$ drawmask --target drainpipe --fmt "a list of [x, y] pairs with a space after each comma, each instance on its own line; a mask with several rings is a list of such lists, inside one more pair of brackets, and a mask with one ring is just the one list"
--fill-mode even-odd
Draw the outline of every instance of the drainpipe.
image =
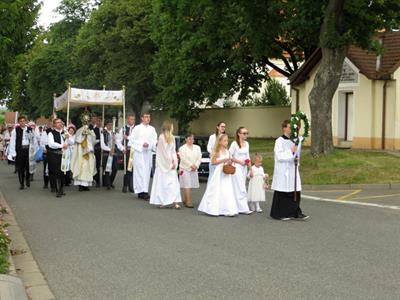
[[386, 110], [387, 92], [387, 80], [384, 81], [383, 90], [383, 97], [382, 116], [382, 134], [381, 147], [383, 151], [385, 148], [386, 129]]

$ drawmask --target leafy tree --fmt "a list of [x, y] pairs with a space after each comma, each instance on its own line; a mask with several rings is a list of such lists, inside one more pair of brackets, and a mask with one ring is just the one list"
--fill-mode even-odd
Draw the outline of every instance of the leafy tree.
[[311, 127], [312, 135], [312, 140], [311, 151], [314, 155], [330, 153], [333, 149], [332, 130], [332, 98], [339, 84], [343, 62], [346, 56], [349, 46], [353, 44], [361, 47], [365, 49], [377, 49], [377, 42], [372, 38], [378, 29], [392, 29], [400, 24], [400, 2], [396, 0], [373, 1], [353, 0], [346, 1], [342, 0], [331, 0], [325, 1], [324, 16], [323, 21], [320, 27], [319, 42], [322, 53], [322, 58], [315, 78], [313, 87], [309, 95], [309, 100], [312, 119]]
[[12, 77], [11, 76], [13, 64], [14, 64], [18, 55], [26, 52], [35, 36], [36, 32], [35, 23], [36, 25], [36, 19], [40, 5], [39, 5], [37, 0], [19, 0], [11, 1], [1, 0], [0, 3], [0, 99], [4, 99], [10, 96], [12, 81]]
[[[258, 91], [261, 82], [265, 76], [266, 67], [270, 66], [288, 77], [298, 69], [300, 61], [308, 57], [316, 48], [321, 47], [323, 56], [310, 98], [310, 103], [312, 118], [312, 152], [315, 154], [332, 152], [331, 110], [333, 93], [337, 88], [344, 59], [349, 45], [353, 44], [366, 48], [374, 48], [373, 36], [378, 29], [390, 29], [399, 24], [400, 1], [396, 0], [367, 1], [363, 0], [300, 0], [282, 1], [278, 0], [226, 1], [165, 1], [157, 0], [155, 10], [157, 19], [154, 23], [154, 38], [159, 47], [154, 68], [156, 82], [160, 89], [164, 105], [182, 122], [197, 116], [199, 104], [209, 104], [222, 97], [231, 95], [240, 90], [240, 97], [244, 102], [251, 93]], [[274, 65], [269, 58], [281, 58], [285, 64], [285, 68]], [[184, 114], [190, 110], [190, 116]]]
[[152, 102], [158, 92], [153, 83], [153, 77], [150, 66], [153, 62], [156, 46], [150, 38], [152, 4], [152, 0], [104, 0], [97, 10], [93, 13], [88, 23], [83, 26], [79, 34], [74, 52], [74, 64], [77, 76], [75, 81], [87, 87], [105, 86], [112, 89], [119, 89], [126, 84], [126, 103], [139, 115], [145, 101]]
[[[87, 1], [79, 0], [63, 0], [58, 8], [59, 12], [64, 14], [64, 18], [60, 21], [51, 25], [49, 29], [41, 34], [36, 40], [33, 49], [27, 54], [25, 68], [20, 70], [21, 76], [26, 78], [26, 96], [22, 97], [25, 93], [20, 92], [20, 97], [14, 95], [14, 107], [26, 99], [32, 102], [28, 112], [28, 107], [20, 107], [20, 109], [35, 116], [42, 115], [48, 116], [52, 113], [53, 105], [53, 94], [64, 92], [67, 86], [67, 81], [74, 79], [74, 71], [72, 61], [72, 53], [75, 46], [77, 34], [90, 13], [91, 6], [88, 6]], [[23, 74], [24, 70], [26, 74]]]

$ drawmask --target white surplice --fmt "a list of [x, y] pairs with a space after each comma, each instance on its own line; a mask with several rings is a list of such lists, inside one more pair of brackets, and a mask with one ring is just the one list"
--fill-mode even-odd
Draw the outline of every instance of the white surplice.
[[[167, 143], [163, 134], [161, 134], [158, 141], [156, 153], [156, 166], [150, 198], [150, 204], [159, 205], [170, 205], [178, 202], [182, 202], [181, 198], [179, 180], [178, 181], [177, 169], [178, 161], [176, 153], [175, 139], [174, 138], [170, 144]], [[174, 163], [175, 167], [172, 169]]]
[[[233, 179], [233, 175], [223, 173], [223, 163], [219, 163], [221, 164], [216, 165], [215, 170], [207, 185], [207, 187], [199, 206], [198, 210], [207, 214], [215, 216], [224, 215], [236, 215], [239, 213], [235, 197]], [[217, 162], [222, 160], [230, 157], [229, 150], [224, 150], [218, 157]]]
[[[275, 160], [273, 177], [271, 189], [275, 191], [284, 192], [294, 192], [295, 170], [295, 156], [300, 157], [302, 137], [300, 137], [300, 141], [297, 153], [292, 152], [291, 148], [294, 144], [289, 138], [281, 136], [275, 142], [274, 152]], [[299, 167], [298, 165], [296, 174], [297, 178], [297, 191], [301, 191], [301, 181], [299, 171]]]
[[[236, 168], [235, 174], [233, 174], [234, 190], [235, 194], [235, 198], [237, 202], [239, 213], [246, 213], [250, 211], [248, 205], [247, 192], [246, 187], [247, 169], [247, 165], [244, 166], [238, 163], [233, 164]], [[229, 150], [231, 157], [244, 162], [250, 158], [249, 149], [249, 145], [246, 140], [240, 149], [236, 141], [233, 141], [230, 146]]]
[[[148, 193], [149, 187], [150, 177], [152, 165], [152, 154], [156, 147], [157, 141], [157, 134], [153, 126], [141, 124], [134, 127], [130, 136], [128, 146], [132, 147], [131, 148], [131, 152], [134, 148], [134, 174], [133, 178], [134, 188], [135, 193]], [[145, 142], [149, 145], [147, 148], [143, 146]]]

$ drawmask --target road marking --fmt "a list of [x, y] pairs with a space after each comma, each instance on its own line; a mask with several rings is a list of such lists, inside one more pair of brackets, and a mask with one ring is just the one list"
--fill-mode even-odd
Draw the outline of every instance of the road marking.
[[371, 199], [375, 199], [389, 197], [400, 196], [400, 193], [395, 194], [381, 195], [374, 196], [358, 197], [353, 198], [353, 200], [360, 200]]
[[345, 200], [349, 198], [354, 195], [355, 195], [361, 192], [363, 190], [359, 189], [356, 189], [358, 190], [353, 190], [353, 191], [345, 195], [338, 197], [337, 200]]
[[302, 194], [302, 198], [318, 201], [324, 202], [328, 202], [344, 204], [351, 205], [365, 206], [372, 207], [389, 209], [396, 210], [400, 210], [400, 206], [388, 205], [384, 205], [373, 203], [364, 202], [350, 201], [343, 201], [335, 199], [331, 199], [318, 197], [303, 195]]

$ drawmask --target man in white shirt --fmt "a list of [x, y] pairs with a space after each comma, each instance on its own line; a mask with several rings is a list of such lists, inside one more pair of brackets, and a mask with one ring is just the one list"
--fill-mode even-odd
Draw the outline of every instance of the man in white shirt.
[[103, 154], [102, 169], [103, 167], [103, 179], [102, 177], [103, 186], [106, 186], [108, 190], [115, 187], [113, 183], [117, 174], [117, 157], [115, 154], [115, 135], [112, 131], [113, 125], [112, 121], [108, 121], [105, 123], [105, 127], [101, 135], [101, 139], [100, 141]]
[[135, 126], [129, 139], [128, 147], [129, 146], [134, 149], [134, 163], [133, 178], [134, 190], [140, 199], [149, 200], [150, 198], [148, 193], [152, 164], [152, 157], [156, 147], [157, 141], [157, 134], [154, 127], [149, 124], [151, 119], [149, 113], [146, 112], [141, 114], [141, 124], [136, 126]]
[[27, 127], [26, 122], [27, 121], [25, 116], [22, 115], [18, 117], [18, 123], [19, 125], [14, 128], [11, 134], [9, 149], [10, 156], [15, 160], [21, 190], [25, 188], [25, 185], [30, 188], [29, 158], [30, 147], [34, 146], [31, 139], [35, 139], [32, 129]]
[[130, 193], [134, 193], [133, 184], [133, 168], [129, 168], [129, 162], [130, 158], [133, 159], [134, 151], [131, 152], [131, 148], [128, 144], [130, 135], [132, 134], [133, 129], [135, 125], [135, 115], [131, 114], [127, 116], [127, 123], [124, 128], [121, 128], [116, 138], [116, 144], [119, 150], [124, 154], [125, 164], [125, 168], [126, 168], [124, 176], [122, 193], [127, 193], [128, 188]]
[[48, 159], [49, 175], [55, 178], [54, 180], [56, 195], [57, 198], [64, 196], [65, 194], [63, 189], [64, 185], [64, 175], [61, 169], [61, 165], [63, 152], [68, 146], [64, 139], [64, 132], [63, 130], [64, 124], [62, 120], [56, 117], [53, 121], [53, 128], [48, 134]]
[[[282, 124], [283, 135], [276, 140], [274, 149], [275, 159], [274, 171], [272, 185], [272, 190], [274, 190], [273, 202], [271, 208], [270, 216], [275, 219], [286, 221], [294, 219], [297, 220], [305, 220], [309, 218], [309, 216], [304, 215], [300, 209], [301, 183], [299, 169], [295, 167], [295, 162], [299, 160], [301, 151], [301, 137], [299, 145], [295, 145], [290, 139], [291, 132], [290, 121], [285, 120]], [[295, 186], [295, 175], [296, 177], [296, 189]]]

